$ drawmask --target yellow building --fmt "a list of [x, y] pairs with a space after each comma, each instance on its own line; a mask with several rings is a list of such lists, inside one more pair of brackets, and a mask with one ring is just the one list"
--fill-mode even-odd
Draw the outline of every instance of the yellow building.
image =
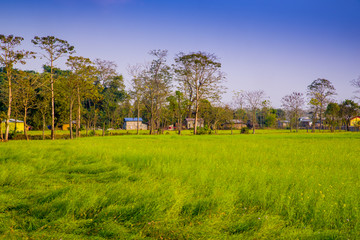
[[[20, 120], [10, 119], [9, 123], [9, 127], [10, 131], [14, 131], [15, 127], [15, 121], [16, 123], [16, 131], [19, 132], [24, 132], [24, 122]], [[1, 124], [2, 131], [5, 132], [5, 122], [4, 120]]]
[[350, 119], [350, 126], [355, 127], [360, 127], [360, 116], [357, 116]]

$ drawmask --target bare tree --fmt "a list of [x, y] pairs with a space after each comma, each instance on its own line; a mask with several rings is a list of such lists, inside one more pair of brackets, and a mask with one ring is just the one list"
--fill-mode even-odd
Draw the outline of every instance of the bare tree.
[[297, 92], [293, 92], [292, 94], [284, 96], [281, 100], [282, 104], [282, 106], [287, 112], [290, 118], [290, 127], [292, 124], [293, 120], [295, 120], [296, 132], [298, 132], [299, 122], [299, 120], [298, 122], [302, 109], [302, 108], [305, 102], [303, 95], [303, 93]]
[[140, 115], [141, 98], [144, 90], [144, 68], [141, 64], [137, 64], [128, 67], [128, 72], [131, 76], [132, 77], [131, 81], [131, 85], [132, 89], [129, 94], [134, 98], [137, 112], [137, 135], [139, 135], [140, 123], [140, 119], [139, 121]]
[[256, 117], [256, 113], [262, 106], [262, 104], [265, 99], [265, 92], [262, 90], [257, 90], [253, 91], [248, 91], [244, 92], [244, 98], [246, 102], [246, 105], [250, 112], [252, 117], [252, 122], [253, 134], [255, 134]]
[[23, 50], [15, 50], [21, 43], [25, 39], [17, 36], [10, 35], [6, 36], [4, 35], [0, 35], [0, 64], [4, 66], [6, 74], [7, 81], [8, 97], [7, 111], [5, 128], [5, 141], [8, 141], [9, 129], [9, 123], [11, 115], [11, 110], [13, 97], [12, 92], [12, 81], [14, 73], [14, 65], [18, 63], [25, 64], [25, 59], [30, 57], [34, 57], [34, 52], [27, 51]]
[[244, 108], [246, 104], [245, 97], [245, 92], [242, 90], [237, 92], [235, 91], [234, 90], [233, 103], [234, 109], [235, 109], [239, 118], [243, 121], [245, 121], [247, 116], [246, 112]]
[[55, 138], [55, 109], [54, 86], [54, 62], [66, 54], [70, 54], [74, 53], [74, 47], [70, 45], [67, 41], [60, 39], [56, 38], [53, 36], [41, 37], [35, 36], [31, 43], [38, 47], [45, 52], [41, 55], [50, 62], [50, 79], [51, 101], [52, 116], [51, 127], [51, 139], [54, 140]]
[[[179, 53], [175, 59], [175, 73], [180, 86], [188, 96], [189, 103], [195, 103], [195, 116], [194, 133], [196, 136], [197, 130], [197, 125], [199, 109], [199, 104], [201, 100], [206, 99], [218, 98], [223, 93], [224, 87], [220, 84], [225, 80], [224, 74], [221, 70], [221, 64], [215, 55], [203, 52], [198, 52], [189, 54]], [[189, 107], [189, 116], [191, 113], [191, 104]]]
[[155, 129], [159, 129], [161, 121], [162, 109], [170, 92], [170, 86], [172, 77], [170, 73], [170, 67], [166, 64], [167, 50], [154, 50], [150, 52], [150, 55], [154, 56], [155, 58], [147, 67], [144, 73], [145, 73], [143, 79], [144, 84], [143, 99], [145, 106], [149, 112], [150, 116], [150, 134], [153, 134]]
[[[315, 80], [306, 88], [308, 89], [307, 94], [311, 99], [315, 99], [317, 101], [312, 101], [312, 102], [317, 104], [319, 107], [319, 114], [320, 126], [319, 131], [322, 127], [322, 117], [325, 110], [327, 104], [331, 99], [332, 96], [336, 94], [335, 89], [333, 85], [329, 80], [319, 78]], [[311, 102], [309, 103], [312, 104]]]
[[353, 93], [355, 93], [359, 95], [354, 97], [357, 99], [360, 99], [360, 75], [355, 81], [355, 79], [351, 81], [351, 85], [355, 87], [356, 88], [358, 89]]
[[35, 92], [44, 84], [41, 82], [41, 78], [38, 73], [30, 72], [19, 71], [14, 79], [14, 98], [17, 99], [19, 106], [23, 113], [24, 130], [24, 134], [27, 140], [29, 140], [27, 132], [27, 120], [28, 110], [36, 107], [37, 102], [36, 101], [36, 97], [37, 93]]

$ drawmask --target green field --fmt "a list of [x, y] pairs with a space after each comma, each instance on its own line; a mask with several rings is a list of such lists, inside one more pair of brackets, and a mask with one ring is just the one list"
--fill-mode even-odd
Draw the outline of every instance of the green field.
[[301, 133], [297, 134], [264, 132], [264, 134], [244, 135], [178, 136], [174, 135], [152, 136], [112, 136], [50, 141], [13, 141], [0, 144], [0, 239], [236, 239], [356, 239], [360, 234], [360, 133]]

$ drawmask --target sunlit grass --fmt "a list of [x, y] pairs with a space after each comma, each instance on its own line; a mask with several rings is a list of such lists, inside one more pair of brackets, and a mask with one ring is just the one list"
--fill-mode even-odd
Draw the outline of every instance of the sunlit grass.
[[0, 144], [0, 238], [65, 239], [143, 239], [147, 238], [162, 239], [277, 239], [355, 239], [360, 233], [359, 219], [360, 195], [360, 167], [359, 163], [360, 149], [360, 133], [317, 134], [303, 133], [276, 134], [264, 131], [254, 135], [184, 136], [169, 135], [159, 136], [112, 136], [50, 141], [16, 141]]

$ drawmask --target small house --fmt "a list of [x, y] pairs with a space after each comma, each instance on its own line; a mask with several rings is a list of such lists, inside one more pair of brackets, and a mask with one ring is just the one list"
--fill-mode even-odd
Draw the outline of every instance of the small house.
[[[187, 129], [193, 129], [195, 125], [195, 118], [186, 118], [185, 121], [186, 121], [186, 125]], [[200, 118], [198, 118], [197, 121], [197, 127], [203, 128], [204, 126], [204, 120]]]
[[360, 127], [360, 116], [357, 116], [350, 119], [350, 126], [353, 127]]
[[147, 130], [148, 127], [147, 124], [146, 124], [142, 122], [143, 120], [142, 118], [136, 119], [138, 118], [124, 118], [124, 122], [123, 127], [124, 130], [137, 130], [137, 126], [139, 120], [139, 123], [139, 130]]
[[238, 119], [232, 119], [228, 121], [223, 124], [223, 129], [232, 129], [230, 128], [236, 129], [240, 129], [244, 127], [247, 127], [246, 122], [245, 124], [242, 120]]
[[[63, 130], [70, 130], [70, 124], [69, 123], [65, 123], [61, 125], [60, 124], [60, 129]], [[76, 121], [72, 121], [73, 128], [74, 126], [75, 128]]]
[[[14, 131], [16, 125], [16, 131], [19, 132], [24, 132], [24, 122], [20, 120], [10, 119], [9, 122], [9, 129], [10, 131]], [[2, 128], [4, 132], [5, 129], [5, 124], [6, 120], [3, 120], [1, 124], [1, 128]]]
[[279, 129], [285, 129], [289, 127], [290, 125], [290, 121], [286, 120], [278, 120], [278, 124], [277, 124]]
[[300, 117], [299, 120], [299, 127], [306, 128], [310, 128], [312, 125], [312, 121], [310, 117]]

